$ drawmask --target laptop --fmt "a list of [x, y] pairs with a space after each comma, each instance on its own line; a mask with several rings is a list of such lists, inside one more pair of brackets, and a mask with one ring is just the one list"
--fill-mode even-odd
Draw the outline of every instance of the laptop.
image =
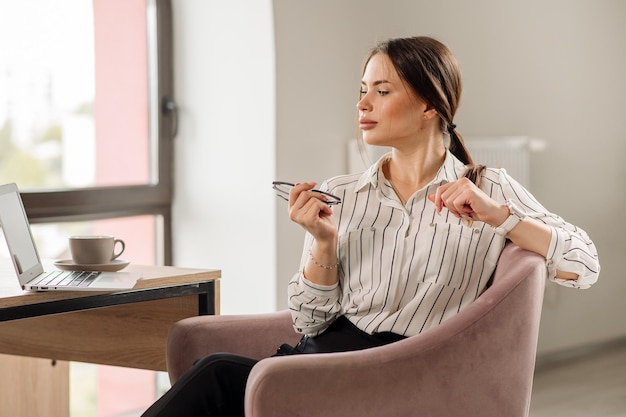
[[20, 194], [16, 184], [0, 185], [0, 228], [4, 235], [10, 257], [18, 277], [22, 289], [33, 291], [68, 290], [73, 291], [109, 291], [126, 290], [134, 287], [137, 280], [141, 277], [141, 273], [129, 272], [73, 271], [65, 271], [57, 270], [46, 272], [41, 262], [32, 234]]

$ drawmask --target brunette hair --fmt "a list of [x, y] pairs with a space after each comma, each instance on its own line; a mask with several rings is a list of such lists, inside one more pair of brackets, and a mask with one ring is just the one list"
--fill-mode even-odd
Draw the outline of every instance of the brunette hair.
[[464, 175], [478, 185], [485, 166], [481, 165], [475, 165], [461, 135], [459, 134], [453, 121], [460, 102], [462, 87], [461, 71], [458, 62], [448, 47], [436, 39], [424, 36], [416, 37], [391, 39], [380, 43], [372, 49], [366, 60], [364, 68], [372, 57], [377, 54], [383, 54], [388, 56], [398, 74], [410, 87], [416, 95], [425, 101], [436, 110], [440, 118], [440, 127], [443, 133], [447, 132], [450, 137], [449, 149], [452, 154], [469, 167]]

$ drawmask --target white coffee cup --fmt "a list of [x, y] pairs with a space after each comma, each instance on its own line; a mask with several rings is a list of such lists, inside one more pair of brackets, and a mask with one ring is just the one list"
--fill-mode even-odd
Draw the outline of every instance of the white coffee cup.
[[[123, 252], [125, 248], [125, 244], [123, 240], [114, 238], [113, 236], [101, 235], [85, 235], [83, 236], [71, 236], [69, 239], [69, 247], [72, 258], [75, 263], [79, 265], [98, 265], [107, 264], [119, 257]], [[118, 242], [120, 247], [119, 251], [115, 253], [115, 249]]]

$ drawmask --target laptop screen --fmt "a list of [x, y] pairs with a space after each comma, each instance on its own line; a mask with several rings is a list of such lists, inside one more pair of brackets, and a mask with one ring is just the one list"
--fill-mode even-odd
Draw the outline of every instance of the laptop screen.
[[10, 254], [9, 254], [20, 276], [20, 281], [26, 278], [30, 278], [22, 275], [40, 265], [39, 258], [32, 237], [30, 229], [17, 188], [12, 184], [10, 184], [0, 187], [0, 226], [5, 237]]

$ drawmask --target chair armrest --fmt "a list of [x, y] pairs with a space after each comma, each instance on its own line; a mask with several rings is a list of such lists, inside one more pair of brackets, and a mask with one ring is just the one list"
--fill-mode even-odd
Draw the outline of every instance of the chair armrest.
[[494, 285], [460, 314], [419, 335], [385, 346], [361, 351], [318, 355], [299, 355], [261, 360], [253, 369], [246, 388], [246, 417], [286, 416], [290, 415], [336, 417], [351, 415], [366, 417], [423, 415], [430, 416], [478, 415], [489, 417], [527, 417], [529, 407], [542, 297], [546, 275], [545, 260], [537, 255], [515, 248], [507, 249], [508, 257], [502, 260], [501, 272], [496, 274]]
[[184, 319], [174, 324], [169, 333], [168, 338], [166, 362], [170, 380], [173, 384], [197, 360], [209, 354], [219, 352], [228, 352], [259, 359], [271, 356], [282, 343], [297, 343], [300, 337], [293, 329], [290, 312], [286, 310], [275, 313], [229, 316], [201, 316]]

